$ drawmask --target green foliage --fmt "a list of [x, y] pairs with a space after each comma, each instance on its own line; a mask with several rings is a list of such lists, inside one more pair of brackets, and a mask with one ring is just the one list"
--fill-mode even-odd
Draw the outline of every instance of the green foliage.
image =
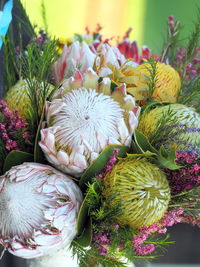
[[52, 85], [50, 85], [50, 68], [53, 63], [57, 58], [56, 41], [54, 40], [50, 40], [45, 41], [42, 47], [38, 44], [37, 40], [33, 40], [32, 43], [27, 46], [27, 50], [23, 51], [19, 59], [18, 64], [19, 69], [21, 69], [21, 76], [27, 81], [28, 87], [28, 92], [27, 92], [30, 102], [29, 115], [30, 113], [29, 125], [31, 129], [35, 132], [38, 127], [40, 118], [40, 114], [43, 108], [45, 101], [56, 88], [53, 89]]
[[[158, 62], [152, 58], [149, 58], [147, 62], [148, 64], [145, 66], [149, 73], [149, 74], [147, 77], [146, 75], [148, 88], [149, 89], [148, 91], [149, 95], [148, 96], [148, 100], [151, 100], [151, 98], [155, 89], [157, 80], [156, 76], [157, 74], [157, 64]], [[148, 65], [149, 63], [149, 67]]]
[[33, 155], [29, 153], [21, 151], [13, 150], [6, 156], [3, 167], [3, 171], [4, 173], [10, 169], [10, 168], [14, 166], [19, 165], [25, 162], [32, 162], [33, 160]]
[[73, 255], [78, 257], [79, 265], [79, 266], [90, 267], [94, 267], [96, 263], [97, 264], [101, 264], [102, 267], [122, 267], [126, 266], [126, 264], [118, 261], [113, 257], [101, 256], [97, 251], [97, 250], [90, 248], [92, 249], [85, 248], [80, 245], [75, 241], [74, 240], [71, 244], [71, 247]]
[[15, 20], [15, 26], [14, 24], [15, 30], [18, 34], [19, 35], [15, 36], [15, 40], [14, 41], [13, 30], [13, 24], [10, 25], [9, 30], [5, 38], [4, 39], [3, 51], [4, 57], [4, 76], [5, 86], [4, 93], [6, 93], [17, 81], [20, 77], [20, 70], [17, 65], [17, 54], [24, 49], [23, 48], [24, 37], [22, 33], [23, 31], [25, 36], [31, 39], [36, 36], [35, 33], [34, 29], [32, 25], [20, 0], [15, 0], [15, 10], [17, 10], [17, 12], [13, 11], [13, 16]]
[[103, 170], [110, 157], [113, 153], [114, 149], [116, 148], [120, 149], [116, 156], [123, 157], [124, 157], [129, 150], [129, 148], [125, 146], [119, 145], [109, 145], [101, 152], [99, 156], [86, 170], [83, 174], [79, 182], [79, 186], [80, 186], [82, 190], [85, 190], [88, 182], [91, 182], [92, 179]]
[[184, 104], [186, 105], [195, 107], [196, 111], [200, 113], [200, 104], [199, 106], [200, 100], [200, 76], [197, 76], [197, 77], [191, 80], [184, 84], [183, 88], [182, 89], [182, 94], [179, 98], [179, 103]]
[[176, 161], [176, 150], [172, 148], [168, 150], [165, 149], [164, 146], [161, 146], [158, 152], [157, 157], [159, 162], [164, 168], [168, 168], [170, 170], [176, 170], [182, 168], [182, 166], [177, 165], [175, 161]]
[[133, 152], [136, 153], [144, 153], [148, 151], [153, 153], [152, 155], [158, 152], [157, 151], [153, 146], [152, 146], [147, 137], [137, 130], [135, 130], [134, 133], [134, 140], [132, 144]]
[[186, 74], [186, 68], [188, 63], [191, 62], [192, 57], [193, 59], [193, 54], [196, 47], [198, 47], [200, 38], [200, 9], [198, 9], [197, 18], [197, 22], [195, 24], [195, 28], [190, 37], [188, 43], [186, 47], [187, 53], [184, 62], [183, 73], [182, 78], [184, 81]]
[[169, 207], [171, 208], [178, 207], [184, 207], [184, 211], [185, 215], [195, 216], [199, 215], [200, 211], [200, 203], [199, 199], [200, 191], [200, 185], [198, 184], [191, 189], [189, 190], [185, 190], [177, 194], [172, 196], [171, 199]]
[[166, 62], [164, 61], [169, 60], [170, 65], [173, 65], [176, 53], [176, 48], [178, 47], [179, 41], [180, 32], [182, 27], [181, 26], [179, 21], [176, 21], [174, 27], [170, 27], [168, 24], [168, 28], [167, 37], [161, 53], [161, 62]]

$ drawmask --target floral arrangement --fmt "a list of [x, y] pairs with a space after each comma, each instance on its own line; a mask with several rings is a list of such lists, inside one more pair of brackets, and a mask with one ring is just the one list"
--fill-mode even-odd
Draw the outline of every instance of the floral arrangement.
[[185, 47], [179, 47], [180, 23], [175, 21], [173, 16], [169, 16], [167, 40], [160, 55], [152, 55], [149, 48], [143, 47], [140, 54], [137, 43], [129, 40], [130, 29], [114, 46], [110, 45], [110, 40], [102, 38], [100, 24], [93, 33], [86, 27], [86, 35], [77, 35], [67, 40], [54, 40], [41, 30], [37, 35], [35, 29], [31, 28], [31, 40], [25, 47], [12, 43], [12, 36], [8, 34], [3, 40], [4, 56], [5, 94], [0, 103], [0, 178], [1, 182], [0, 199], [0, 242], [4, 249], [17, 256], [29, 259], [51, 254], [62, 248], [70, 248], [77, 258], [79, 266], [124, 266], [128, 263], [141, 259], [151, 259], [161, 255], [165, 248], [173, 242], [169, 240], [168, 228], [178, 223], [187, 223], [200, 226], [200, 127], [200, 77], [199, 52], [200, 20], [196, 23], [194, 32]]

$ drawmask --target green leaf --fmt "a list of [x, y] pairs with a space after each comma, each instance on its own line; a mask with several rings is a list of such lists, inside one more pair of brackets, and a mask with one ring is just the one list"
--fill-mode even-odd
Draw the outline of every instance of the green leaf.
[[173, 149], [168, 150], [170, 151], [166, 150], [163, 146], [161, 146], [158, 152], [157, 157], [159, 162], [162, 166], [171, 170], [176, 170], [182, 168], [182, 166], [177, 165], [175, 161], [176, 159], [176, 151]]
[[[89, 193], [87, 193], [83, 201], [78, 214], [77, 223], [76, 225], [77, 233], [78, 236], [81, 235], [87, 222], [89, 218], [89, 208], [87, 204], [88, 196], [89, 198]], [[95, 181], [92, 185], [95, 191], [97, 190], [98, 186], [96, 182]]]
[[83, 247], [87, 247], [90, 246], [92, 239], [92, 220], [90, 217], [89, 219], [81, 235], [82, 236], [77, 236], [75, 239], [75, 240], [79, 245]]
[[37, 131], [35, 139], [34, 150], [34, 162], [43, 163], [45, 163], [44, 157], [45, 158], [43, 153], [39, 145], [40, 136], [40, 132], [42, 124], [44, 117], [44, 112], [45, 108], [44, 107], [41, 115], [40, 120]]
[[111, 79], [111, 83], [110, 87], [112, 92], [116, 89], [115, 88], [119, 86], [117, 83], [112, 80]]
[[157, 154], [155, 153], [149, 152], [151, 151], [147, 151], [141, 154], [127, 154], [127, 157], [131, 158], [140, 157], [148, 157], [157, 156]]
[[26, 152], [21, 151], [13, 150], [7, 156], [4, 162], [3, 170], [3, 174], [4, 173], [14, 166], [19, 165], [25, 162], [33, 162], [34, 158], [35, 157], [31, 154]]
[[137, 130], [135, 130], [134, 134], [134, 138], [136, 151], [134, 152], [139, 153], [137, 152], [142, 153], [143, 153], [147, 151], [149, 151], [153, 153], [157, 153], [157, 151], [150, 143], [147, 137]]
[[119, 149], [119, 153], [116, 154], [116, 156], [121, 157], [125, 157], [127, 152], [129, 151], [129, 148], [127, 146], [117, 145], [109, 145], [102, 151], [97, 159], [86, 169], [81, 178], [79, 182], [79, 185], [83, 191], [86, 187], [86, 185], [87, 183], [92, 181], [92, 177], [93, 178], [103, 170], [109, 159], [113, 153], [114, 149], [117, 148]]

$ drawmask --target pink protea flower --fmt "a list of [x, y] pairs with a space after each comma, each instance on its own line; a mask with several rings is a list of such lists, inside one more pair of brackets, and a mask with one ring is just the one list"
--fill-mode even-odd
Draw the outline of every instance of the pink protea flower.
[[91, 49], [87, 43], [83, 41], [82, 43], [75, 41], [70, 47], [65, 46], [61, 55], [57, 61], [56, 61], [52, 67], [52, 73], [54, 80], [55, 84], [58, 85], [65, 79], [69, 78], [74, 75], [74, 74], [78, 69], [82, 75], [90, 68], [94, 67], [97, 72], [100, 76], [105, 76], [113, 72], [106, 66], [110, 63], [117, 68], [118, 68], [125, 62], [125, 58], [115, 46], [111, 46], [107, 43], [99, 43], [96, 48]]
[[124, 36], [122, 41], [119, 42], [117, 46], [120, 52], [124, 55], [126, 59], [133, 59], [134, 62], [140, 64], [144, 62], [144, 60], [145, 60], [151, 57], [158, 60], [159, 58], [159, 56], [153, 56], [151, 53], [150, 49], [146, 46], [142, 46], [141, 53], [140, 53], [137, 42], [135, 41], [131, 42], [129, 38], [132, 30], [132, 28], [128, 29]]
[[82, 199], [82, 193], [76, 184], [68, 177], [49, 166], [36, 163], [25, 163], [21, 165], [13, 167], [0, 178], [1, 185], [0, 188], [0, 215], [1, 219], [0, 224], [0, 242], [10, 253], [23, 258], [33, 258], [51, 253], [70, 244], [76, 234], [76, 221], [77, 215]]
[[121, 65], [125, 63], [126, 59], [123, 54], [121, 54], [118, 48], [114, 46], [109, 45], [108, 43], [104, 43], [99, 45], [96, 52], [98, 56], [95, 62], [96, 64], [95, 66], [98, 72], [98, 75], [103, 77], [108, 75], [112, 73], [111, 69], [106, 65], [109, 63], [111, 63], [114, 67], [118, 69]]
[[73, 77], [66, 81], [51, 103], [47, 103], [46, 111], [47, 125], [41, 132], [41, 138], [40, 145], [48, 161], [57, 168], [65, 172], [79, 177], [92, 161], [96, 159], [101, 151], [109, 144], [117, 144], [130, 145], [133, 133], [138, 124], [139, 107], [135, 106], [134, 98], [126, 93], [126, 87], [123, 85], [116, 87], [114, 91], [111, 90], [111, 82], [109, 78], [104, 78], [100, 84], [98, 81], [99, 77], [91, 70], [82, 77], [81, 73], [77, 72]]
[[57, 85], [61, 82], [62, 82], [64, 78], [68, 78], [74, 74], [77, 69], [82, 73], [84, 73], [89, 67], [93, 67], [94, 61], [96, 56], [90, 49], [88, 45], [84, 42], [81, 43], [77, 41], [74, 41], [71, 46], [69, 46], [65, 45], [62, 53], [59, 58], [54, 64], [52, 67], [52, 72], [55, 83]]

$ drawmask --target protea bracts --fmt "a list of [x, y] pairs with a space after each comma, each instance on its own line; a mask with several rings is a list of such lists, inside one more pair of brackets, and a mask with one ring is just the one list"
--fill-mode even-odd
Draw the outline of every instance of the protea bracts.
[[41, 130], [41, 138], [40, 145], [48, 161], [56, 167], [67, 173], [72, 174], [79, 177], [92, 161], [96, 159], [101, 151], [109, 144], [121, 144], [129, 146], [131, 142], [132, 135], [138, 124], [139, 107], [135, 106], [134, 98], [126, 93], [126, 88], [124, 84], [114, 89], [111, 88], [111, 79], [105, 78], [99, 83], [99, 78], [94, 71], [90, 70], [82, 76], [80, 72], [76, 72], [74, 76], [69, 79], [64, 83], [62, 88], [58, 91], [51, 103], [47, 102], [46, 115], [47, 123], [46, 128]]
[[0, 242], [10, 253], [23, 258], [34, 258], [52, 253], [70, 244], [76, 234], [76, 223], [77, 215], [82, 199], [82, 193], [76, 184], [68, 177], [49, 166], [36, 163], [25, 163], [21, 165], [13, 167], [0, 178], [1, 182], [0, 199], [0, 215], [1, 219], [0, 224]]

